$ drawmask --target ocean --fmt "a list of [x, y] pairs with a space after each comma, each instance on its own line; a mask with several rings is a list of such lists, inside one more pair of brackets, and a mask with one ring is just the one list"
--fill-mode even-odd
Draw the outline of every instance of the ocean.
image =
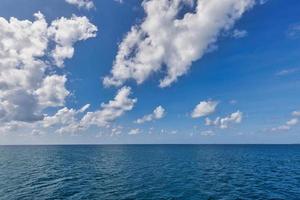
[[0, 200], [65, 199], [75, 200], [84, 199], [91, 200], [95, 199], [108, 200], [136, 199], [141, 200], [154, 199], [178, 200], [247, 199], [300, 199], [300, 145], [55, 145], [51, 146], [0, 146]]

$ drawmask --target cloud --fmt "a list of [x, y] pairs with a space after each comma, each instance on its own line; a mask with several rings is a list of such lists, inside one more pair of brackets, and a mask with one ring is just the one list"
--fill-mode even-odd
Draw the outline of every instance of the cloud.
[[31, 131], [31, 135], [36, 136], [40, 136], [45, 134], [45, 132], [41, 130], [37, 129], [34, 129]]
[[286, 131], [291, 129], [291, 128], [299, 123], [299, 119], [296, 117], [300, 116], [300, 112], [298, 111], [294, 111], [290, 114], [293, 116], [295, 116], [289, 120], [284, 123], [286, 124], [280, 125], [277, 127], [271, 128], [271, 131]]
[[224, 129], [227, 128], [228, 128], [229, 124], [232, 123], [240, 123], [242, 120], [242, 112], [238, 111], [236, 112], [231, 114], [231, 115], [224, 118], [221, 118], [220, 121], [220, 128]]
[[94, 8], [94, 4], [92, 0], [65, 0], [66, 2], [70, 4], [75, 5], [79, 8], [84, 8], [90, 10], [88, 9]]
[[235, 29], [234, 31], [233, 29], [232, 36], [233, 37], [238, 39], [241, 38], [246, 37], [248, 34], [249, 33], [245, 30], [241, 30]]
[[[22, 123], [18, 122], [18, 127], [24, 127], [23, 132], [27, 127], [31, 130], [35, 129], [43, 132], [51, 130], [52, 131], [61, 134], [76, 134], [86, 130], [92, 126], [102, 127], [105, 128], [109, 128], [112, 122], [122, 115], [127, 111], [132, 109], [137, 100], [129, 98], [132, 90], [128, 87], [122, 87], [117, 93], [113, 100], [111, 100], [107, 103], [102, 103], [101, 108], [92, 112], [86, 112], [90, 105], [87, 104], [77, 110], [72, 108], [65, 107], [58, 110], [53, 116], [45, 115], [42, 120], [29, 124]], [[112, 135], [115, 135], [121, 133], [121, 129], [119, 125], [118, 127], [112, 127], [111, 130]], [[13, 125], [15, 121], [3, 123], [1, 127], [5, 127], [6, 130]]]
[[137, 119], [135, 122], [139, 124], [151, 121], [158, 119], [160, 119], [164, 117], [165, 115], [165, 109], [161, 106], [159, 106], [154, 109], [153, 113], [146, 115], [141, 118]]
[[292, 126], [298, 124], [299, 121], [298, 118], [293, 118], [286, 122], [287, 125]]
[[72, 123], [77, 123], [78, 120], [75, 118], [79, 115], [77, 114], [83, 113], [87, 110], [90, 105], [88, 104], [87, 104], [80, 109], [78, 110], [72, 109], [65, 107], [59, 110], [58, 110], [56, 114], [52, 116], [46, 116], [43, 121], [43, 126], [45, 127], [49, 127], [57, 125], [68, 125]]
[[48, 107], [64, 106], [65, 98], [71, 93], [64, 87], [67, 81], [67, 77], [63, 75], [57, 75], [55, 66], [51, 65], [51, 57], [57, 58], [56, 64], [62, 66], [64, 58], [71, 58], [73, 54], [69, 54], [66, 56], [59, 56], [56, 52], [57, 48], [66, 48], [74, 50], [73, 46], [76, 41], [84, 40], [95, 36], [97, 29], [89, 22], [87, 18], [74, 16], [69, 19], [63, 17], [54, 21], [48, 25], [43, 14], [39, 12], [34, 14], [35, 19], [32, 21], [26, 20], [22, 20], [12, 17], [8, 20], [4, 18], [0, 17], [0, 121], [4, 122], [17, 121], [33, 122], [43, 119], [43, 111]]
[[170, 85], [174, 82], [181, 76], [187, 73], [193, 61], [200, 59], [208, 51], [214, 46], [221, 32], [225, 30], [229, 30], [234, 24], [244, 13], [247, 10], [253, 6], [255, 2], [254, 0], [227, 0], [223, 1], [217, 0], [198, 0], [195, 7], [194, 11], [184, 13], [183, 18], [179, 17], [180, 13], [185, 12], [181, 9], [184, 5], [193, 7], [192, 1], [188, 0], [151, 0], [149, 1], [143, 1], [142, 5], [146, 13], [146, 17], [140, 25], [134, 25], [119, 45], [119, 49], [112, 67], [111, 75], [104, 78], [103, 82], [105, 86], [119, 86], [129, 79], [134, 79], [139, 84], [143, 82], [153, 73], [161, 71], [166, 67], [166, 76], [160, 82], [160, 87], [165, 87]]
[[210, 130], [204, 130], [206, 131], [201, 131], [200, 134], [201, 136], [205, 136], [209, 137], [210, 136], [214, 136], [215, 135], [214, 131]]
[[300, 111], [293, 111], [292, 114], [294, 116], [300, 116]]
[[300, 69], [298, 68], [291, 68], [287, 69], [284, 69], [276, 73], [277, 76], [284, 76], [295, 73], [296, 72], [300, 71]]
[[197, 118], [207, 116], [215, 112], [216, 108], [218, 104], [218, 102], [216, 101], [201, 101], [194, 109], [192, 113], [191, 112], [191, 117], [193, 118]]
[[56, 44], [55, 48], [52, 52], [52, 56], [56, 65], [62, 67], [64, 63], [62, 62], [67, 58], [72, 58], [74, 53], [74, 48], [73, 46], [75, 42], [88, 39], [96, 36], [97, 27], [89, 22], [89, 21], [85, 16], [81, 17], [76, 17], [78, 16], [74, 15], [69, 19], [62, 17], [60, 19], [54, 20], [48, 30], [48, 35]]
[[259, 4], [263, 5], [264, 4], [268, 2], [270, 0], [259, 0], [259, 2], [258, 0]]
[[1, 91], [0, 94], [0, 111], [1, 109], [0, 119], [2, 122], [5, 121], [13, 121], [11, 120], [20, 121], [25, 121], [30, 122], [34, 121], [41, 120], [43, 117], [39, 109], [37, 100], [34, 95], [24, 90], [20, 89], [13, 89], [11, 90]]
[[291, 24], [288, 29], [286, 33], [288, 38], [295, 39], [299, 38], [300, 36], [300, 23], [294, 23], [296, 24]]
[[121, 126], [115, 126], [117, 127], [113, 127], [111, 130], [111, 136], [118, 135], [122, 133], [122, 131], [123, 127]]
[[140, 129], [136, 128], [138, 129], [132, 129], [127, 133], [130, 135], [135, 135], [140, 133]]
[[291, 127], [287, 125], [281, 125], [277, 127], [270, 129], [273, 131], [281, 131], [290, 130]]
[[239, 102], [237, 100], [233, 99], [229, 101], [229, 104], [234, 105], [235, 105]]
[[70, 92], [65, 88], [65, 84], [67, 80], [66, 76], [52, 75], [45, 77], [45, 78], [42, 83], [40, 88], [37, 89], [35, 93], [37, 96], [40, 105], [46, 107], [52, 107], [63, 106], [65, 102], [65, 98], [69, 95]]
[[82, 119], [80, 123], [84, 126], [88, 126], [93, 125], [100, 126], [100, 127], [108, 125], [109, 123], [113, 121], [117, 118], [121, 116], [127, 111], [132, 110], [132, 109], [134, 105], [137, 101], [137, 99], [128, 98], [131, 93], [131, 88], [129, 87], [122, 87], [118, 92], [114, 99], [105, 104], [103, 103], [102, 102], [100, 110], [93, 112], [88, 112]]
[[122, 4], [124, 3], [124, 0], [115, 0], [115, 2]]
[[205, 124], [208, 126], [216, 126], [222, 129], [224, 129], [228, 128], [230, 124], [234, 123], [236, 124], [241, 123], [243, 117], [243, 113], [239, 111], [235, 111], [237, 112], [232, 113], [228, 116], [224, 117], [225, 118], [218, 117], [214, 120], [211, 120], [208, 118], [205, 119]]

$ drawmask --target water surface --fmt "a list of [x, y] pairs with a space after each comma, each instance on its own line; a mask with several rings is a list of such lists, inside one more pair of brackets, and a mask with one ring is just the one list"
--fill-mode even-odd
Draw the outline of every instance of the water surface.
[[213, 199], [300, 199], [300, 145], [76, 145], [72, 146], [0, 146], [0, 199], [6, 200], [23, 199], [36, 199], [40, 200], [47, 199], [118, 199], [186, 199], [190, 200]]

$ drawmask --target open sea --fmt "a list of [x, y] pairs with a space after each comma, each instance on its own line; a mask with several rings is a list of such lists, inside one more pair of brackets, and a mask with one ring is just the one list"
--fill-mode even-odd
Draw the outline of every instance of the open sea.
[[143, 200], [176, 199], [180, 200], [223, 199], [233, 200], [238, 199], [300, 199], [300, 145], [61, 145], [53, 146], [0, 146], [0, 200], [23, 200], [66, 199], [75, 200], [84, 199], [91, 200], [95, 199], [106, 200], [138, 199]]

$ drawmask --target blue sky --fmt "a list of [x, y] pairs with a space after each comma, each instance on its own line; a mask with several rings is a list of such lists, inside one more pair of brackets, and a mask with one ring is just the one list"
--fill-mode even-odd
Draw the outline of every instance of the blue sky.
[[[295, 0], [289, 2], [274, 0], [265, 1], [243, 0], [249, 6], [241, 8], [241, 14], [233, 19], [226, 19], [208, 12], [206, 16], [199, 17], [200, 23], [203, 17], [207, 17], [207, 26], [192, 25], [188, 30], [167, 27], [169, 23], [182, 19], [187, 13], [194, 14], [198, 3], [206, 0], [192, 1], [178, 1], [176, 18], [166, 22], [166, 26], [155, 27], [151, 18], [159, 11], [145, 11], [145, 5], [163, 4], [165, 0], [153, 1], [116, 1], [110, 0], [94, 1], [91, 8], [69, 3], [63, 0], [40, 1], [36, 0], [3, 0], [0, 7], [1, 27], [13, 28], [8, 18], [15, 17], [19, 22], [23, 20], [35, 21], [34, 13], [41, 12], [48, 25], [45, 30], [49, 32], [52, 22], [56, 20], [63, 24], [47, 35], [49, 41], [41, 56], [31, 56], [41, 61], [46, 68], [38, 86], [31, 88], [25, 84], [10, 86], [4, 75], [0, 78], [0, 82], [9, 85], [3, 89], [0, 100], [4, 113], [15, 112], [17, 116], [3, 114], [1, 122], [0, 144], [110, 143], [300, 143], [298, 118], [300, 114], [299, 94], [300, 88], [300, 17], [299, 12], [300, 2]], [[137, 49], [126, 55], [124, 59], [115, 65], [117, 55], [121, 55], [119, 46], [128, 44], [124, 42], [134, 26], [138, 27], [137, 32], [142, 35], [140, 39], [134, 38]], [[16, 97], [6, 96], [17, 90], [30, 93], [37, 102], [31, 110], [20, 109], [32, 99], [24, 99], [16, 102]], [[150, 45], [144, 42], [151, 37], [152, 33], [152, 44], [161, 42], [164, 48], [163, 59], [154, 60], [159, 48], [143, 57], [136, 55], [146, 53]], [[226, 15], [235, 15], [230, 6], [240, 6], [237, 0], [228, 0], [228, 6], [223, 2], [215, 3], [214, 7], [220, 6]], [[74, 47], [74, 54], [66, 56], [60, 53], [54, 54], [55, 47], [70, 49]], [[176, 79], [166, 86], [160, 86], [160, 80], [176, 73]], [[23, 112], [41, 116], [39, 119], [29, 120], [27, 115], [20, 120]], [[67, 114], [73, 108], [72, 114], [58, 118], [56, 114], [64, 107]], [[220, 22], [215, 29], [209, 20], [224, 20], [228, 28]], [[118, 85], [104, 83], [105, 77], [120, 81]], [[196, 49], [196, 55], [189, 59], [189, 45]], [[0, 43], [7, 41], [7, 33], [3, 30], [0, 36]], [[160, 38], [164, 31], [172, 33], [167, 40]], [[181, 74], [173, 68], [177, 64], [186, 70]], [[31, 37], [30, 28], [26, 38], [15, 42], [21, 46], [27, 37]], [[73, 18], [74, 32], [68, 32], [72, 27], [66, 23]], [[58, 66], [56, 58], [63, 60], [63, 66]], [[22, 64], [9, 66], [15, 69], [22, 68]], [[0, 47], [0, 55], [6, 52], [5, 47]], [[177, 53], [172, 46], [178, 44], [179, 48]], [[129, 63], [126, 68], [119, 68], [124, 63]], [[147, 66], [151, 69], [149, 73], [143, 71]], [[127, 69], [133, 70], [130, 75], [126, 76]], [[86, 104], [91, 105], [86, 109], [79, 111]], [[159, 105], [163, 110], [153, 112]], [[21, 35], [23, 31], [10, 29]], [[115, 75], [122, 70], [125, 70], [121, 76]], [[80, 23], [85, 23], [84, 28], [79, 29]], [[12, 112], [7, 104], [14, 106]], [[116, 74], [111, 71], [116, 65]], [[59, 131], [63, 127], [73, 128]], [[13, 76], [10, 80], [20, 81]], [[184, 25], [193, 22], [188, 19]], [[120, 100], [114, 97], [120, 93]], [[44, 80], [51, 76], [49, 83]], [[187, 64], [178, 58], [192, 63]], [[52, 79], [55, 74], [57, 82]], [[157, 29], [162, 32], [156, 35]], [[3, 69], [7, 66], [0, 63]], [[134, 70], [142, 70], [135, 74]], [[63, 122], [68, 116], [70, 120]], [[191, 38], [186, 36], [193, 33]], [[17, 36], [9, 39], [15, 40]], [[136, 123], [139, 118], [141, 123]]]

